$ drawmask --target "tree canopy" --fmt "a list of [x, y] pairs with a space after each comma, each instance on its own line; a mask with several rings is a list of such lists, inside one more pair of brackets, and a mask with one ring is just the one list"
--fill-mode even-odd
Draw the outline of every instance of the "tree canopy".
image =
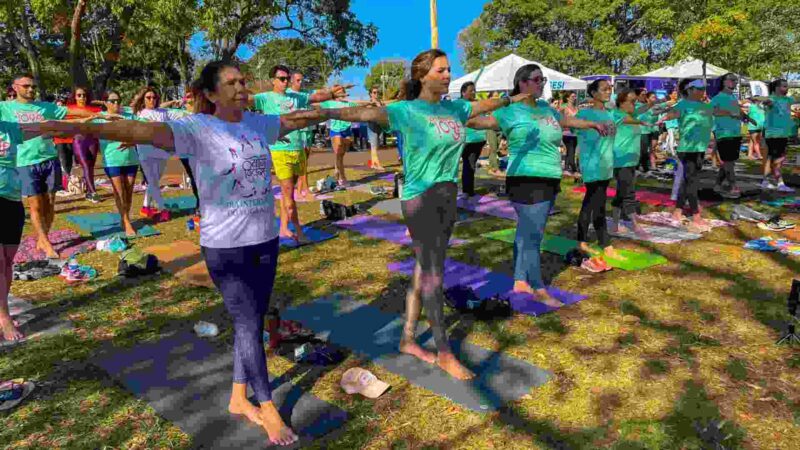
[[383, 99], [393, 99], [397, 94], [405, 74], [405, 69], [409, 62], [402, 60], [387, 60], [380, 62], [372, 67], [364, 82], [364, 87], [368, 92], [373, 86], [378, 86], [381, 91]]

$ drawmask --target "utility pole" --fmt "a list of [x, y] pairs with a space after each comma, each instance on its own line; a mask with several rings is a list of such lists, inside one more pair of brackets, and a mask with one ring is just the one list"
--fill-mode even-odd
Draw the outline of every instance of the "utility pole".
[[438, 31], [437, 8], [437, 4], [436, 0], [430, 0], [430, 9], [431, 31], [431, 48], [438, 49], [439, 47], [439, 35]]

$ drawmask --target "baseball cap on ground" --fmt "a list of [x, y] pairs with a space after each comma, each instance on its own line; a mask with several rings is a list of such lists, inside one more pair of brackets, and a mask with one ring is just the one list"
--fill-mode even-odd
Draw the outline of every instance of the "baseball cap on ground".
[[343, 375], [340, 384], [347, 394], [352, 394], [359, 393], [368, 398], [375, 399], [382, 395], [390, 386], [386, 383], [377, 379], [371, 372], [362, 368], [356, 367], [347, 370]]

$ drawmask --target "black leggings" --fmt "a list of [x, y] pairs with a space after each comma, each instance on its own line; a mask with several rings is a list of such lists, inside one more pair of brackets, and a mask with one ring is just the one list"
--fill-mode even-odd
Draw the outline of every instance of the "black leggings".
[[188, 158], [181, 158], [180, 160], [182, 164], [190, 179], [191, 188], [196, 199], [197, 205], [197, 211], [200, 207], [200, 203], [197, 186], [196, 184], [194, 175]]
[[639, 164], [636, 168], [641, 167], [643, 172], [649, 172], [651, 168], [650, 163], [651, 138], [651, 134], [641, 134], [640, 151], [640, 159]]
[[[73, 144], [67, 143], [56, 144], [58, 156], [62, 171], [62, 174], [68, 178], [71, 174], [74, 162], [74, 155]], [[66, 186], [63, 187], [66, 189]]]
[[480, 142], [470, 143], [465, 145], [461, 155], [462, 161], [462, 192], [468, 195], [475, 195], [474, 187], [475, 173], [477, 165], [477, 161], [485, 144], [485, 140]]
[[722, 138], [717, 140], [717, 152], [722, 162], [718, 171], [717, 184], [720, 185], [727, 181], [732, 188], [736, 183], [735, 170], [735, 161], [739, 159], [739, 155], [742, 138]]
[[678, 156], [683, 166], [683, 176], [680, 186], [677, 199], [676, 208], [682, 209], [688, 200], [690, 210], [688, 215], [693, 216], [699, 212], [698, 188], [699, 188], [699, 173], [701, 169], [704, 158], [704, 152], [678, 152]]
[[611, 201], [612, 206], [621, 210], [621, 218], [627, 221], [631, 220], [631, 215], [636, 213], [638, 203], [636, 199], [636, 192], [635, 188], [636, 172], [635, 167], [614, 168], [614, 174], [616, 181], [616, 195]]
[[[419, 196], [401, 203], [402, 211], [412, 239], [412, 243], [416, 257], [415, 280], [419, 277], [420, 297], [430, 323], [437, 348], [441, 352], [449, 352], [450, 348], [445, 329], [443, 306], [443, 281], [446, 252], [456, 219], [457, 184], [450, 182], [442, 182], [434, 185]], [[416, 327], [414, 318], [408, 321], [404, 330], [404, 339], [412, 339]], [[407, 303], [407, 313], [411, 319], [415, 308]]]
[[579, 171], [578, 167], [576, 150], [577, 146], [577, 136], [563, 136], [562, 140], [566, 149], [566, 155], [565, 168], [567, 171], [575, 173]]
[[590, 223], [594, 226], [600, 246], [606, 248], [609, 244], [609, 239], [607, 229], [605, 205], [607, 198], [607, 189], [611, 180], [603, 180], [585, 183], [586, 191], [583, 201], [578, 220], [578, 229], [577, 238], [579, 242], [587, 242], [588, 231]]

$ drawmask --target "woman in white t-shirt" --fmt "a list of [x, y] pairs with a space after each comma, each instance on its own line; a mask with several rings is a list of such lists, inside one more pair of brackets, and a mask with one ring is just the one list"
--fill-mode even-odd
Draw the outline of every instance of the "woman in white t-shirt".
[[[245, 111], [249, 100], [244, 78], [236, 65], [213, 61], [204, 68], [196, 85], [195, 114], [170, 122], [145, 122], [124, 120], [102, 124], [76, 124], [50, 121], [26, 128], [29, 132], [59, 136], [82, 134], [109, 140], [156, 147], [170, 153], [176, 152], [194, 157], [201, 208], [200, 244], [211, 278], [222, 294], [225, 305], [234, 322], [234, 376], [229, 412], [244, 416], [263, 427], [273, 444], [290, 445], [298, 438], [282, 420], [272, 402], [262, 337], [278, 259], [279, 243], [271, 184], [271, 158], [269, 148], [281, 135], [330, 119], [330, 110], [307, 110], [279, 116], [255, 114]], [[253, 406], [247, 399], [248, 383], [261, 407]]]

